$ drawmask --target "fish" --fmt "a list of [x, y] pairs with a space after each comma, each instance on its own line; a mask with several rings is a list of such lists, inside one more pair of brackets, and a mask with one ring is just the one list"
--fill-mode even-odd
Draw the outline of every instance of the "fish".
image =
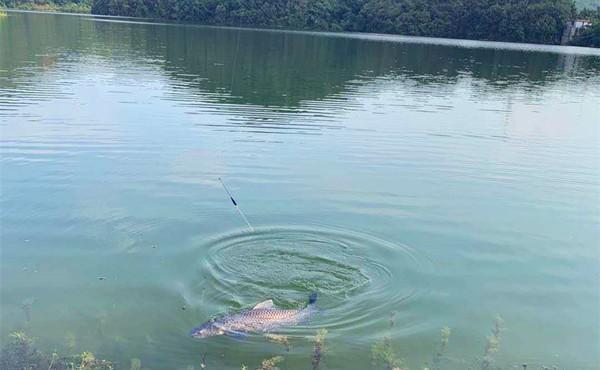
[[216, 336], [225, 335], [235, 337], [243, 337], [251, 333], [266, 333], [287, 326], [294, 326], [306, 321], [316, 310], [316, 305], [317, 295], [314, 291], [309, 297], [308, 303], [304, 308], [294, 309], [283, 309], [275, 307], [273, 301], [269, 299], [259, 303], [252, 308], [241, 312], [211, 319], [203, 324], [194, 328], [190, 332], [190, 336], [197, 338], [205, 338]]

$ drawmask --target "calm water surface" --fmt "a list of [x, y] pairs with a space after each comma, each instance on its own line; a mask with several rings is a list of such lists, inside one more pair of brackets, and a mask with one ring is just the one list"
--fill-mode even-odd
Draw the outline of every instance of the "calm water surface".
[[[324, 369], [370, 369], [370, 348], [377, 339], [391, 333], [397, 354], [414, 370], [431, 361], [443, 325], [453, 329], [443, 367], [457, 370], [477, 366], [497, 313], [505, 319], [496, 365], [505, 369], [521, 363], [595, 370], [600, 362], [600, 54], [599, 50], [364, 36], [276, 32], [143, 23], [61, 15], [11, 13], [0, 21], [1, 263], [1, 337], [14, 330], [29, 330], [43, 351], [89, 351], [126, 364], [135, 356], [151, 369], [198, 368], [204, 352], [212, 369], [239, 369], [241, 362], [254, 369], [264, 357], [285, 354], [284, 369], [309, 368], [312, 345], [307, 337], [323, 326], [330, 331]], [[225, 338], [197, 341], [186, 336], [190, 328], [221, 312], [243, 308], [270, 297], [285, 308], [303, 304], [311, 290], [319, 291], [321, 314], [306, 326], [290, 329], [291, 352], [256, 336], [240, 342]], [[220, 175], [229, 186], [257, 231], [249, 234], [216, 180]], [[396, 325], [389, 331], [388, 316], [394, 310]]]

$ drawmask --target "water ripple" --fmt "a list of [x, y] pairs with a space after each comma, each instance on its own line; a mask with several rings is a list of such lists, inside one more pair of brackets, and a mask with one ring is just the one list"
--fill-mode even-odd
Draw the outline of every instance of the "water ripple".
[[[318, 227], [277, 226], [273, 227], [262, 227], [253, 232], [232, 232], [199, 242], [194, 249], [198, 251], [196, 279], [203, 282], [199, 286], [190, 281], [190, 286], [196, 286], [198, 296], [190, 298], [198, 305], [222, 311], [247, 307], [270, 297], [281, 307], [296, 307], [305, 302], [310, 291], [319, 292], [319, 305], [321, 312], [308, 326], [291, 329], [290, 333], [303, 336], [317, 327], [334, 328], [338, 336], [360, 328], [372, 333], [377, 332], [374, 328], [393, 311], [400, 309], [404, 304], [418, 296], [424, 275], [428, 268], [428, 261], [411, 248], [401, 244], [389, 242], [370, 235], [342, 229]], [[208, 310], [204, 311], [205, 319], [220, 312]], [[416, 323], [405, 324], [412, 327]]]

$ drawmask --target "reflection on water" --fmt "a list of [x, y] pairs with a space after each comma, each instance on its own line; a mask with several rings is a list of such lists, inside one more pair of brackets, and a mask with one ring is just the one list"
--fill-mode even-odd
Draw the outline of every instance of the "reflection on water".
[[[498, 312], [507, 321], [496, 363], [505, 368], [522, 363], [591, 369], [598, 363], [600, 342], [598, 224], [600, 56], [592, 49], [550, 48], [379, 36], [296, 33], [108, 21], [76, 16], [12, 13], [0, 22], [0, 89], [2, 294], [0, 314], [3, 339], [10, 330], [25, 328], [35, 334], [42, 349], [89, 350], [124, 363], [134, 356], [152, 368], [180, 368], [199, 363], [202, 352], [218, 368], [233, 368], [281, 353], [281, 346], [253, 337], [241, 343], [222, 338], [200, 342], [187, 337], [189, 329], [216, 314], [246, 307], [270, 297], [285, 308], [302, 304], [311, 290], [319, 291], [320, 314], [310, 324], [287, 331], [294, 342], [285, 362], [289, 368], [304, 367], [313, 344], [303, 338], [321, 327], [329, 329], [327, 368], [369, 368], [371, 345], [388, 330], [399, 354], [415, 369], [430, 360], [442, 326], [453, 328], [444, 365], [458, 370], [479, 362], [485, 351], [485, 335]], [[223, 175], [258, 232], [246, 233], [216, 179]], [[396, 312], [392, 329], [387, 322], [391, 311]]]

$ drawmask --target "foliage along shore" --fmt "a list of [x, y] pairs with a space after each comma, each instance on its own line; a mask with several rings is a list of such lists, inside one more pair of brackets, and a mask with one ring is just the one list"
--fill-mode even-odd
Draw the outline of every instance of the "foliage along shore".
[[87, 14], [91, 13], [92, 4], [92, 0], [68, 0], [46, 1], [44, 0], [40, 1], [4, 0], [0, 0], [0, 8], [8, 8], [20, 10], [24, 10], [48, 12], [55, 12], [78, 13]]
[[246, 26], [306, 30], [364, 32], [480, 40], [550, 44], [559, 44], [566, 24], [579, 17], [592, 20], [593, 26], [579, 33], [571, 44], [582, 46], [600, 47], [600, 8], [578, 10], [573, 0], [303, 0], [86, 0], [0, 0], [0, 6], [19, 9], [89, 13], [101, 15], [128, 16], [191, 22], [213, 25]]

